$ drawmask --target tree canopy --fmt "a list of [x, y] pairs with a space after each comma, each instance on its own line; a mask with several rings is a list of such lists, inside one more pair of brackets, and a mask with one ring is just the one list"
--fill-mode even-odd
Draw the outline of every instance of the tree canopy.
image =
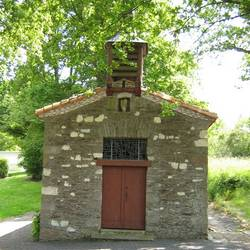
[[[142, 38], [149, 43], [149, 53], [145, 61], [144, 84], [151, 91], [162, 91], [183, 100], [191, 100], [189, 78], [196, 66], [195, 58], [193, 52], [180, 50], [178, 46], [178, 37], [183, 32], [189, 32], [196, 28], [201, 34], [200, 40], [202, 51], [233, 49], [244, 52], [249, 60], [248, 48], [249, 44], [247, 37], [249, 30], [249, 0], [240, 1], [234, 0], [210, 0], [206, 1], [196, 0], [185, 0], [182, 4], [177, 5], [170, 1], [150, 0], [136, 0], [132, 1], [118, 0], [43, 0], [5, 0], [0, 3], [0, 116], [0, 130], [6, 137], [6, 133], [15, 136], [17, 142], [21, 147], [24, 158], [23, 164], [35, 178], [40, 178], [42, 161], [41, 154], [43, 125], [34, 115], [35, 109], [51, 103], [105, 84], [105, 76], [108, 69], [106, 64], [105, 43], [108, 39], [118, 33], [127, 40], [134, 36]], [[241, 25], [230, 23], [239, 17], [241, 18]], [[246, 70], [250, 62], [246, 61]]]
[[177, 35], [181, 32], [190, 32], [195, 33], [196, 52], [198, 54], [210, 51], [222, 51], [233, 50], [244, 54], [245, 61], [243, 67], [243, 71], [242, 80], [250, 80], [250, 1], [248, 0], [183, 0], [179, 6], [179, 16], [182, 20], [180, 25], [173, 33]]

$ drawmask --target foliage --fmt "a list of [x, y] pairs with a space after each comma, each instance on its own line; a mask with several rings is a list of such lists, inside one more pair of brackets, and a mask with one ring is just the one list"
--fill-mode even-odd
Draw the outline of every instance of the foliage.
[[250, 32], [250, 5], [249, 0], [226, 0], [222, 1], [216, 0], [184, 0], [179, 6], [179, 16], [183, 18], [178, 29], [173, 30], [176, 36], [179, 32], [191, 32], [193, 35], [196, 34], [196, 46], [198, 54], [210, 51], [221, 51], [232, 50], [240, 52], [245, 55], [245, 64], [243, 68], [243, 80], [249, 80], [250, 70], [250, 62], [249, 58], [250, 54], [250, 44], [249, 40]]
[[0, 51], [1, 55], [0, 62], [0, 94], [2, 98], [0, 104], [0, 130], [15, 136], [24, 158], [22, 163], [28, 172], [34, 178], [40, 178], [42, 162], [41, 152], [43, 127], [34, 114], [35, 109], [39, 108], [72, 95], [92, 90], [97, 86], [103, 86], [105, 82], [105, 77], [107, 70], [105, 51], [104, 47], [105, 41], [118, 32], [126, 41], [137, 35], [149, 43], [149, 53], [145, 62], [145, 71], [144, 84], [152, 91], [158, 90], [163, 91], [182, 99], [188, 98], [190, 86], [185, 83], [195, 66], [193, 55], [189, 52], [179, 51], [175, 41], [165, 39], [164, 32], [176, 26], [181, 21], [177, 15], [177, 8], [166, 2], [143, 0], [128, 1], [118, 0], [113, 1], [105, 0], [75, 1], [71, 2], [55, 0], [41, 1], [25, 1], [5, 1], [0, 4]]
[[40, 213], [38, 213], [33, 217], [32, 226], [32, 234], [33, 238], [35, 241], [39, 241], [40, 233]]
[[23, 160], [19, 164], [26, 170], [27, 174], [31, 176], [33, 180], [40, 180], [42, 176], [42, 157], [43, 135], [43, 131], [42, 126], [30, 126], [30, 127], [24, 139], [20, 142], [21, 148], [21, 156]]
[[164, 117], [170, 117], [175, 115], [174, 109], [175, 110], [178, 106], [178, 104], [177, 103], [173, 103], [163, 102], [161, 103], [162, 107], [161, 115]]
[[229, 156], [230, 154], [229, 150], [226, 144], [227, 134], [223, 122], [219, 119], [217, 119], [215, 123], [209, 128], [208, 133], [208, 143], [209, 145], [208, 150], [208, 154], [211, 156], [218, 157]]
[[0, 151], [16, 150], [17, 146], [16, 145], [15, 139], [13, 138], [14, 137], [5, 132], [1, 132], [0, 130]]
[[233, 129], [229, 130], [225, 130], [223, 123], [219, 119], [209, 130], [209, 155], [221, 157], [221, 156], [244, 157], [250, 157], [250, 118], [246, 119], [240, 119]]
[[22, 215], [28, 212], [34, 211], [38, 212], [40, 208], [41, 192], [41, 183], [32, 181], [28, 179], [26, 175], [16, 175], [18, 176], [9, 177], [0, 180], [0, 220], [6, 218], [14, 216]]
[[6, 159], [1, 159], [0, 157], [0, 178], [5, 178], [8, 174], [8, 164]]
[[249, 157], [250, 155], [250, 118], [246, 119], [243, 119], [238, 122], [235, 127], [229, 134], [226, 141], [227, 146], [230, 150], [231, 155], [234, 157]]
[[245, 218], [250, 219], [250, 213], [249, 206], [250, 198], [249, 194], [250, 188], [250, 167], [249, 158], [244, 159], [232, 158], [225, 158], [211, 159], [210, 157], [209, 162], [208, 189], [209, 200], [215, 202], [217, 206], [226, 208], [230, 212], [237, 215], [242, 215], [243, 214]]

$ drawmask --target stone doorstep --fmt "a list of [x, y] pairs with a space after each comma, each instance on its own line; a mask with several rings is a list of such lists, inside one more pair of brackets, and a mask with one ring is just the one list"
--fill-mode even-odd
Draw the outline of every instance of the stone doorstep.
[[147, 232], [144, 231], [146, 230], [130, 230], [112, 229], [102, 229], [98, 232], [100, 233], [95, 234], [93, 238], [99, 239], [118, 240], [131, 240], [146, 241], [150, 241], [154, 240], [153, 234], [151, 234]]

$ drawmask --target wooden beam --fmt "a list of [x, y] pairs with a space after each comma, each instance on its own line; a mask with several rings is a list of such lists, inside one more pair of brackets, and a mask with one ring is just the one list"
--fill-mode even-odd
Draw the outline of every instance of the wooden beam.
[[130, 77], [135, 77], [137, 76], [137, 72], [130, 72], [132, 71], [128, 72], [130, 71], [124, 72], [126, 71], [120, 71], [122, 72], [116, 71], [115, 70], [112, 72], [112, 76], [115, 77], [127, 77], [125, 76]]
[[103, 167], [107, 166], [128, 167], [126, 166], [135, 167], [149, 167], [150, 165], [150, 161], [146, 160], [114, 160], [102, 159], [98, 159], [100, 160], [96, 160], [96, 165], [99, 166], [103, 166]]

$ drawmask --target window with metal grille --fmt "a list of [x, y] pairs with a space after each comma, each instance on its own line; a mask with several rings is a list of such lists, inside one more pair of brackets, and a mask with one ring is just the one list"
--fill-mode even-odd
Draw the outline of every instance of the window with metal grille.
[[104, 138], [103, 147], [103, 158], [106, 159], [117, 159], [138, 160], [146, 160], [147, 158], [146, 150], [147, 148], [147, 140], [145, 139], [122, 138], [121, 138]]

